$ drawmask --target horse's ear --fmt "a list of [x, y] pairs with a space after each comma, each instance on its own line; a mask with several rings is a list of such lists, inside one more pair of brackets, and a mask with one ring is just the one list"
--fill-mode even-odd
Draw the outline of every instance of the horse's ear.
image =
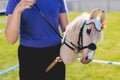
[[95, 9], [93, 9], [90, 14], [90, 19], [92, 19], [97, 18], [97, 17], [99, 14], [101, 10], [102, 9], [97, 8]]
[[104, 12], [103, 9], [100, 17], [101, 23], [103, 23], [104, 22], [106, 18], [106, 15], [105, 10]]

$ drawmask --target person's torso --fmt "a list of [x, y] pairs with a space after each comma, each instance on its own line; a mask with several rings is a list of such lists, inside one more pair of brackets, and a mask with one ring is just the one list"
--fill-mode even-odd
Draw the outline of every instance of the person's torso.
[[[34, 6], [30, 9], [26, 9], [22, 14], [21, 19], [21, 25], [20, 30], [21, 28], [20, 35], [20, 44], [25, 46], [34, 47], [44, 47], [53, 46], [61, 42], [60, 38], [51, 27], [42, 17], [40, 14], [39, 10]], [[59, 27], [59, 22], [58, 18], [59, 20], [60, 7], [63, 5], [61, 5], [59, 0], [36, 0], [36, 3], [39, 8], [42, 12], [46, 18], [52, 25], [57, 32], [59, 32], [58, 25]]]

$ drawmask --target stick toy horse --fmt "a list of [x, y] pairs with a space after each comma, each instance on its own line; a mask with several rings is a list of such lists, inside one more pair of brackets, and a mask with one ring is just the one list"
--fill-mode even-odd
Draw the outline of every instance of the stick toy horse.
[[62, 59], [65, 64], [70, 64], [74, 63], [77, 59], [77, 54], [78, 54], [80, 50], [81, 52], [81, 60], [80, 60], [83, 64], [87, 64], [87, 63], [91, 62], [94, 56], [97, 42], [100, 40], [101, 40], [102, 36], [102, 25], [105, 20], [106, 16], [105, 15], [105, 11], [104, 11], [100, 9], [94, 9], [90, 14], [86, 13], [83, 14], [79, 16], [68, 25], [65, 32], [64, 31], [64, 36], [62, 42], [63, 40], [62, 44], [63, 43], [60, 50], [60, 55]]
[[62, 44], [61, 48], [60, 49], [60, 55], [61, 59], [57, 57], [48, 67], [46, 70], [46, 72], [50, 70], [58, 61], [62, 59], [62, 61], [66, 64], [73, 64], [77, 59], [78, 53], [81, 53], [81, 57], [80, 59], [81, 63], [86, 64], [90, 63], [93, 60], [95, 52], [97, 42], [100, 40], [101, 40], [102, 36], [102, 32], [103, 26], [102, 26], [104, 22], [106, 17], [105, 13], [106, 12], [102, 10], [97, 8], [98, 9], [93, 9], [90, 14], [88, 13], [83, 13], [83, 14], [79, 16], [68, 25], [67, 26], [65, 31], [63, 35]]

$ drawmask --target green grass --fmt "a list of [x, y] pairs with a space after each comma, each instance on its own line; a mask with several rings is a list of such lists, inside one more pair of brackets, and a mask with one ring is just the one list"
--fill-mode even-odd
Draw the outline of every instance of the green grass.
[[[119, 35], [120, 27], [120, 20], [119, 15], [120, 17], [120, 12], [111, 12], [107, 13], [107, 18], [105, 22], [107, 26], [108, 27], [103, 30], [104, 38], [102, 41], [97, 44], [97, 48], [96, 53], [94, 59], [101, 60], [112, 61], [116, 62], [120, 62], [120, 33]], [[120, 80], [120, 66], [116, 65], [104, 64], [91, 62], [91, 63], [85, 65], [80, 63], [80, 62], [78, 59], [74, 64], [70, 65], [66, 65], [66, 80]], [[18, 41], [15, 45], [9, 45], [6, 40], [3, 32], [2, 34], [1, 32], [0, 37], [0, 71], [1, 71], [5, 69], [18, 63], [17, 54]], [[0, 76], [0, 80], [18, 80], [18, 70], [19, 70], [18, 68], [14, 70], [5, 74], [1, 75]], [[72, 21], [73, 19], [81, 14], [80, 12], [71, 12], [73, 13], [69, 13], [69, 20]], [[1, 29], [5, 28], [6, 24], [0, 24], [0, 29]], [[0, 16], [0, 20], [6, 20], [6, 17], [4, 16]]]

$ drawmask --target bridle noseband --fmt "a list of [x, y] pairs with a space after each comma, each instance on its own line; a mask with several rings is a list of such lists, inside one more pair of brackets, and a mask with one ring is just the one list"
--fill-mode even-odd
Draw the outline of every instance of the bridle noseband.
[[[74, 53], [79, 53], [81, 49], [82, 50], [86, 48], [90, 49], [91, 50], [95, 50], [97, 48], [95, 43], [92, 43], [86, 46], [83, 46], [83, 30], [86, 24], [86, 22], [85, 20], [80, 30], [79, 35], [78, 42], [78, 46], [77, 46], [71, 42], [71, 41], [67, 39], [66, 34], [63, 40], [62, 46], [64, 44], [68, 47], [74, 51], [76, 52]], [[69, 41], [70, 45], [68, 43]]]

